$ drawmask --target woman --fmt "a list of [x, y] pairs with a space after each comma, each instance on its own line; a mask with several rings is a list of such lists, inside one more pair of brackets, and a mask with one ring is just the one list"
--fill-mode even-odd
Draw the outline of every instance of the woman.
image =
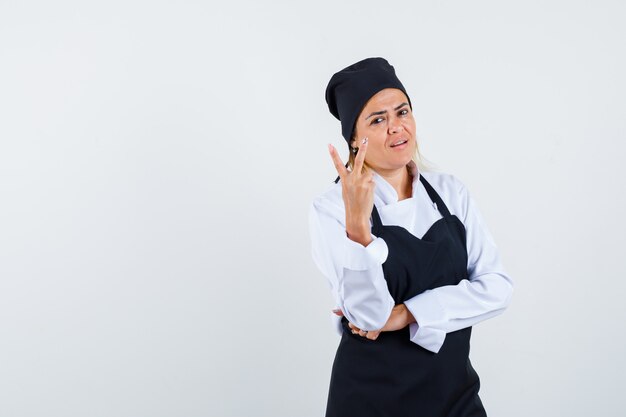
[[340, 177], [334, 186], [314, 200], [310, 213], [310, 229], [314, 262], [328, 279], [338, 307], [334, 310], [341, 338], [332, 368], [326, 417], [409, 416], [486, 416], [479, 394], [479, 379], [469, 360], [471, 326], [502, 312], [510, 302], [513, 284], [501, 265], [496, 246], [483, 221], [474, 201], [461, 181], [449, 174], [424, 171], [418, 168], [418, 151], [411, 102], [393, 67], [384, 58], [367, 58], [334, 74], [327, 87], [326, 98], [331, 113], [341, 121], [342, 133], [350, 148], [349, 162], [345, 167], [335, 148], [329, 145], [329, 153]]

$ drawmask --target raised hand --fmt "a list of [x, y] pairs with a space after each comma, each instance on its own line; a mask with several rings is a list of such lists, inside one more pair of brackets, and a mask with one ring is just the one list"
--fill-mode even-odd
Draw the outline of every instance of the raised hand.
[[362, 142], [356, 157], [353, 169], [349, 172], [344, 165], [335, 148], [330, 144], [328, 145], [330, 154], [341, 181], [342, 187], [342, 195], [344, 202], [346, 214], [346, 231], [349, 238], [354, 241], [366, 246], [372, 241], [369, 219], [373, 208], [375, 182], [374, 182], [372, 173], [368, 170], [363, 169], [367, 147], [367, 138], [364, 138]]

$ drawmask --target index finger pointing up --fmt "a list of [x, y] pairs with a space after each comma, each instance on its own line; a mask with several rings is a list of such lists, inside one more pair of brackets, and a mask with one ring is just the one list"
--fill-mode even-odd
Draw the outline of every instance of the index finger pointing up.
[[348, 172], [345, 167], [341, 159], [337, 153], [335, 148], [330, 144], [328, 144], [328, 147], [331, 158], [340, 178], [343, 180], [345, 176]]
[[358, 150], [355, 160], [354, 168], [353, 172], [358, 173], [356, 174], [361, 174], [367, 148], [368, 139], [366, 136], [362, 141], [361, 145]]

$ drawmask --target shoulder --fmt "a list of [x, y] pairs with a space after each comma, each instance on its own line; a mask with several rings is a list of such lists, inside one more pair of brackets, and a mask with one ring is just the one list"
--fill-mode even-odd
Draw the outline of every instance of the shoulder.
[[311, 205], [311, 212], [318, 215], [325, 214], [336, 219], [342, 223], [345, 221], [345, 207], [342, 194], [342, 185], [340, 181], [333, 184], [320, 194], [313, 198]]
[[451, 196], [455, 194], [459, 195], [465, 192], [466, 190], [465, 184], [456, 176], [449, 173], [433, 171], [424, 171], [419, 173], [433, 186], [437, 192], [447, 194]]

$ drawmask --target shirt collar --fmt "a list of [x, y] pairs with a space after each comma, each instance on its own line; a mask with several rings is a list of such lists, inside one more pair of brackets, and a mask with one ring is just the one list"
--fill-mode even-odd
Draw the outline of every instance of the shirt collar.
[[[398, 196], [396, 191], [391, 184], [375, 171], [372, 170], [373, 174], [373, 178], [376, 184], [375, 191], [375, 195], [381, 200], [384, 205], [396, 203], [398, 202]], [[419, 184], [419, 180], [420, 172], [415, 162], [412, 159], [407, 165], [412, 176], [412, 197], [416, 195], [416, 190]]]

